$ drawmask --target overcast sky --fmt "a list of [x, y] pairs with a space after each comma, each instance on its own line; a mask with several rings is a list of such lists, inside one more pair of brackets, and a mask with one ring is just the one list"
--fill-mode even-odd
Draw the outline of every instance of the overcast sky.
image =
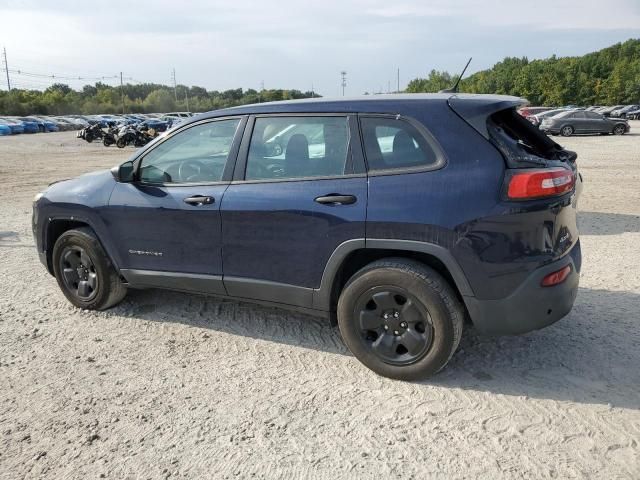
[[[138, 81], [169, 83], [174, 66], [178, 83], [203, 86], [208, 89], [249, 88], [292, 88], [315, 91], [328, 97], [340, 93], [340, 70], [347, 70], [347, 94], [358, 94], [396, 88], [396, 68], [400, 68], [401, 89], [412, 79], [433, 69], [459, 71], [470, 55], [474, 58], [468, 72], [486, 69], [506, 56], [527, 56], [531, 59], [557, 55], [580, 55], [640, 35], [640, 0], [384, 0], [290, 0], [270, 1], [164, 0], [34, 1], [0, 0], [0, 47], [6, 46], [9, 68], [29, 72], [90, 76], [113, 75], [119, 72]], [[44, 87], [52, 80], [14, 75], [14, 85]], [[88, 82], [67, 82], [76, 88]], [[3, 77], [0, 86], [7, 88]]]

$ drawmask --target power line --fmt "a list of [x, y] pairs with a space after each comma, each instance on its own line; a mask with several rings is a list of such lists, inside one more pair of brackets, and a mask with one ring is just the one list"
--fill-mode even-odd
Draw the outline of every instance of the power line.
[[117, 75], [107, 75], [94, 77], [86, 76], [76, 76], [61, 74], [56, 74], [54, 73], [48, 74], [29, 72], [21, 70], [15, 69], [7, 69], [7, 71], [14, 74], [19, 75], [36, 78], [48, 78], [56, 80], [81, 81], [85, 81], [89, 80], [96, 81], [112, 79], [117, 79], [120, 77]]

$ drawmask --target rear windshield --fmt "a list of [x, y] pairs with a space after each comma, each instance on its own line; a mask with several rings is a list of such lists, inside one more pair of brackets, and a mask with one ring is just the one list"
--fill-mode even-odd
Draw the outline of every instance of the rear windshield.
[[501, 151], [511, 167], [520, 167], [545, 163], [545, 160], [566, 160], [567, 151], [552, 140], [543, 132], [533, 125], [529, 121], [518, 114], [514, 107], [493, 113], [489, 118], [487, 126], [492, 140]]

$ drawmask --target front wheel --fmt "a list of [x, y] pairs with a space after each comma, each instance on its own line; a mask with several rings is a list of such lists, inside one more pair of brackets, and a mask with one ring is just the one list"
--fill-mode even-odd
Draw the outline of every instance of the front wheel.
[[567, 137], [571, 136], [574, 132], [574, 128], [573, 127], [568, 125], [569, 126], [566, 126], [562, 127], [561, 132], [560, 132], [562, 136]]
[[614, 127], [613, 132], [614, 135], [623, 135], [625, 132], [626, 134], [626, 128], [624, 125], [620, 124], [619, 124]]
[[380, 375], [400, 380], [413, 380], [425, 378], [436, 373], [445, 366], [455, 351], [460, 341], [464, 316], [464, 310], [448, 282], [436, 271], [417, 261], [399, 258], [390, 258], [371, 263], [359, 271], [348, 281], [339, 298], [337, 312], [339, 328], [344, 342], [357, 359]]
[[66, 231], [59, 237], [54, 246], [52, 254], [52, 260], [55, 277], [63, 293], [72, 304], [79, 308], [93, 310], [102, 310], [112, 307], [121, 301], [126, 294], [126, 286], [122, 283], [118, 274], [108, 258], [93, 231], [86, 227]]
[[127, 139], [123, 137], [120, 137], [116, 142], [116, 146], [119, 148], [124, 148], [127, 144]]

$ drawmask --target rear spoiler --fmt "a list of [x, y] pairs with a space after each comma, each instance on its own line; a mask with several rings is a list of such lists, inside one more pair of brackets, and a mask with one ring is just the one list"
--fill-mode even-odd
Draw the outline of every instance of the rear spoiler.
[[529, 104], [528, 100], [519, 97], [500, 95], [483, 95], [460, 94], [451, 96], [448, 100], [448, 104], [452, 110], [488, 140], [491, 138], [487, 129], [487, 118], [496, 112], [510, 108], [519, 107]]

